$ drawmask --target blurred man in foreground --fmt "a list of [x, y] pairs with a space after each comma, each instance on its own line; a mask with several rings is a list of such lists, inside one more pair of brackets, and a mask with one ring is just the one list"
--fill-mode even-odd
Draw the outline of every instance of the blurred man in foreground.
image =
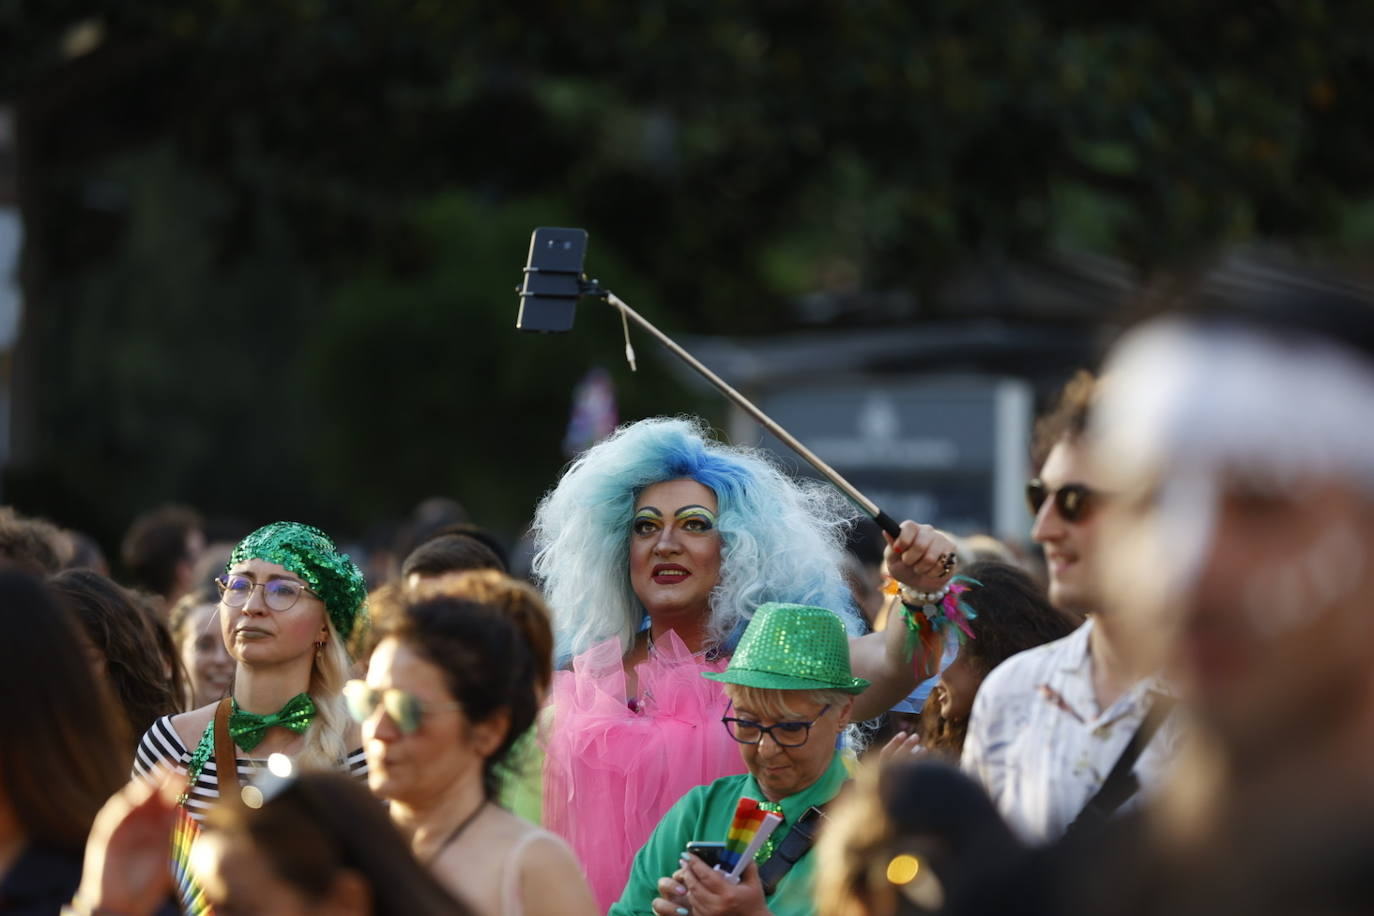
[[1103, 519], [1105, 595], [1143, 666], [1163, 662], [1198, 724], [1198, 735], [1157, 809], [1155, 857], [1179, 899], [1157, 900], [1158, 908], [1236, 911], [1244, 908], [1342, 911], [1374, 908], [1374, 885], [1345, 858], [1374, 841], [1374, 676], [1374, 306], [1365, 292], [1318, 278], [1234, 265], [1216, 273], [1182, 310], [1132, 331], [1114, 351], [1096, 418], [1095, 462], [1115, 496]]
[[1163, 315], [1126, 334], [1107, 362], [1087, 441], [1098, 482], [1112, 493], [1100, 516], [1101, 596], [1135, 670], [1162, 669], [1193, 726], [1160, 792], [1147, 808], [1091, 837], [1080, 836], [1036, 852], [1000, 877], [991, 873], [952, 909], [966, 913], [1215, 914], [1363, 913], [1374, 909], [1374, 687], [1374, 305], [1367, 293], [1319, 278], [1233, 262], [1173, 298]]

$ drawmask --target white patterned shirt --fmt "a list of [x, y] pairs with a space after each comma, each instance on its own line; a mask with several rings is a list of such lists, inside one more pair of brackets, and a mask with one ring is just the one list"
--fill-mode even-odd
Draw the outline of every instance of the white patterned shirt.
[[[1134, 683], [1109, 709], [1099, 712], [1093, 687], [1089, 635], [1094, 624], [1091, 618], [1067, 637], [1012, 656], [987, 676], [975, 697], [960, 766], [983, 786], [1012, 828], [1027, 842], [1042, 843], [1058, 838], [1096, 793], [1146, 715], [1155, 695], [1166, 691], [1156, 677]], [[1131, 807], [1154, 788], [1179, 743], [1179, 715], [1169, 715], [1132, 767], [1142, 789], [1125, 807]]]

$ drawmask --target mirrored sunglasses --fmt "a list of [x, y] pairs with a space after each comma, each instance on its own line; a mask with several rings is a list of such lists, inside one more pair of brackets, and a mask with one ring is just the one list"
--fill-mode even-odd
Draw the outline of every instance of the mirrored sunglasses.
[[412, 734], [420, 728], [426, 714], [459, 709], [462, 705], [456, 701], [442, 704], [427, 704], [409, 692], [396, 688], [379, 689], [370, 686], [365, 681], [354, 679], [344, 685], [343, 694], [350, 717], [360, 724], [371, 718], [380, 705], [403, 734]]

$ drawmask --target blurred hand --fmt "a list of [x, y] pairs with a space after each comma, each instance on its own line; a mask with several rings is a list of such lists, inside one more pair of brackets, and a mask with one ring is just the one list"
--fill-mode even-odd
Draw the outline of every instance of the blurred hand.
[[142, 916], [153, 912], [167, 900], [173, 890], [171, 871], [171, 839], [177, 815], [177, 799], [184, 786], [184, 776], [170, 776], [157, 786], [137, 778], [111, 797], [97, 814], [87, 841], [81, 882], [76, 895], [86, 906], [132, 916]]
[[946, 558], [956, 554], [956, 546], [950, 537], [929, 525], [921, 525], [908, 520], [901, 523], [899, 536], [895, 539], [884, 533], [888, 543], [884, 554], [889, 574], [897, 581], [920, 591], [937, 591], [946, 584], [954, 570], [946, 564]]
[[887, 764], [897, 760], [906, 760], [922, 751], [921, 736], [917, 731], [910, 734], [899, 730], [879, 752], [879, 764]]
[[679, 910], [689, 910], [690, 902], [686, 894], [687, 889], [682, 882], [682, 869], [672, 876], [659, 879], [658, 884], [658, 891], [659, 895], [653, 902], [652, 906], [653, 912], [659, 916], [682, 916]]
[[712, 868], [694, 855], [684, 861], [683, 883], [688, 889], [689, 910], [692, 916], [761, 916], [768, 913], [756, 864], [751, 861], [745, 869], [738, 884], [732, 883], [725, 874]]

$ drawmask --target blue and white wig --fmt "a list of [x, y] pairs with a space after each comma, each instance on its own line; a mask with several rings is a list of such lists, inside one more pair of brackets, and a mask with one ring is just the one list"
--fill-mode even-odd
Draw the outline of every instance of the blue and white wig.
[[731, 651], [757, 606], [774, 600], [834, 609], [852, 635], [860, 632], [859, 618], [841, 571], [844, 533], [854, 514], [839, 493], [819, 482], [792, 480], [761, 450], [727, 446], [712, 439], [704, 422], [693, 418], [652, 418], [624, 426], [572, 462], [556, 487], [539, 502], [532, 529], [536, 551], [532, 568], [553, 611], [557, 660], [560, 665], [600, 642], [616, 636], [627, 649], [647, 615], [633, 590], [628, 569], [631, 526], [637, 496], [648, 485], [687, 477], [713, 490], [718, 502], [717, 527], [722, 540], [721, 576], [712, 594], [708, 638]]

